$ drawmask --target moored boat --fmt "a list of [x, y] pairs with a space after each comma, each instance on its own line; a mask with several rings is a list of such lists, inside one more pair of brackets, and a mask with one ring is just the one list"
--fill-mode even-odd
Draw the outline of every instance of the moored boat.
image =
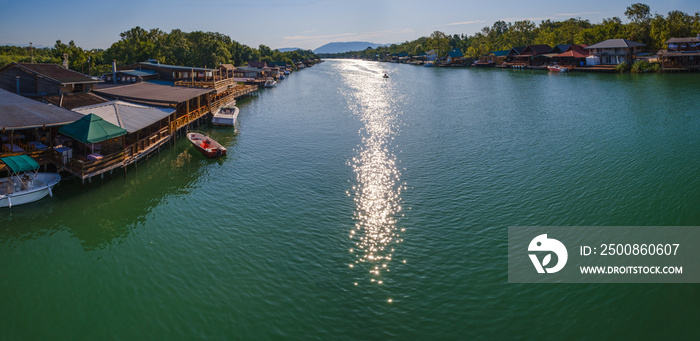
[[226, 106], [222, 107], [216, 111], [213, 115], [212, 119], [212, 123], [215, 125], [231, 126], [235, 126], [237, 121], [237, 117], [239, 112], [239, 108], [235, 106], [231, 105], [232, 106]]
[[5, 157], [0, 159], [11, 171], [10, 177], [0, 178], [0, 207], [10, 207], [18, 205], [30, 203], [41, 199], [48, 195], [53, 196], [51, 189], [61, 180], [60, 174], [52, 173], [38, 173], [39, 164], [29, 156], [23, 155], [17, 156]]
[[269, 88], [275, 87], [276, 83], [276, 81], [272, 80], [266, 80], [264, 84], [264, 87]]
[[201, 132], [188, 132], [187, 135], [188, 140], [193, 144], [196, 149], [208, 158], [212, 158], [221, 157], [226, 155], [226, 148], [213, 139], [207, 135]]
[[556, 72], [568, 72], [568, 68], [558, 65], [551, 65], [547, 67], [549, 71]]

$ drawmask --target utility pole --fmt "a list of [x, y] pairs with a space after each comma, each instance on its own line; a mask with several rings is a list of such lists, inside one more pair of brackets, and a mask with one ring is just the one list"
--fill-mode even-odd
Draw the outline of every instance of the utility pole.
[[30, 47], [30, 51], [31, 63], [34, 63], [33, 51], [32, 42], [29, 42]]

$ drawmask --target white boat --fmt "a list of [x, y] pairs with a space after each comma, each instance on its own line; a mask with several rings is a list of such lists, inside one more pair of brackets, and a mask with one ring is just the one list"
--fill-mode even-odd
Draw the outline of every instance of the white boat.
[[231, 126], [235, 126], [237, 122], [237, 117], [239, 112], [239, 108], [235, 106], [224, 106], [217, 110], [213, 115], [212, 122], [214, 125]]
[[19, 155], [4, 158], [0, 158], [7, 166], [11, 171], [10, 177], [0, 178], [0, 207], [10, 207], [30, 203], [42, 199], [48, 195], [52, 196], [52, 189], [61, 179], [60, 174], [52, 173], [38, 173], [39, 164], [30, 157], [25, 155]]
[[264, 87], [269, 88], [275, 87], [276, 83], [276, 81], [272, 80], [266, 80], [264, 84]]
[[212, 138], [205, 134], [201, 132], [188, 132], [187, 135], [188, 140], [192, 143], [194, 147], [204, 155], [209, 158], [218, 158], [226, 155], [227, 149], [220, 144]]
[[568, 68], [558, 65], [551, 65], [547, 67], [549, 71], [556, 72], [568, 72]]

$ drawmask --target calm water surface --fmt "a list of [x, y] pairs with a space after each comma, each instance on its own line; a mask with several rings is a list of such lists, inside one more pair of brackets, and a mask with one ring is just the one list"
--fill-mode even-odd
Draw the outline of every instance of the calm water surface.
[[183, 139], [137, 167], [82, 186], [74, 179], [60, 183], [51, 199], [0, 211], [0, 340], [388, 339], [407, 340], [445, 339], [598, 338], [696, 338], [700, 331], [700, 286], [675, 284], [521, 285], [507, 283], [507, 227], [518, 225], [700, 225], [700, 113], [696, 105], [700, 82], [695, 74], [641, 75], [555, 74], [528, 71], [426, 68], [359, 61], [329, 61], [291, 75], [275, 88], [240, 102], [240, 133], [223, 128], [204, 128], [230, 149], [227, 159], [206, 160]]

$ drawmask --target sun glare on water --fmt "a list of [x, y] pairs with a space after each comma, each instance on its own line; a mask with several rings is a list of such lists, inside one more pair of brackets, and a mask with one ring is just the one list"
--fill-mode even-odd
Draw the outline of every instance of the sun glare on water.
[[401, 217], [401, 193], [403, 186], [394, 149], [393, 139], [399, 129], [399, 117], [393, 105], [398, 99], [392, 96], [391, 85], [388, 80], [382, 78], [383, 72], [376, 63], [358, 62], [349, 63], [343, 70], [343, 80], [353, 90], [347, 95], [350, 108], [363, 124], [359, 132], [362, 140], [355, 150], [353, 158], [348, 162], [354, 172], [356, 185], [347, 193], [355, 200], [354, 227], [349, 233], [349, 237], [355, 242], [355, 248], [349, 250], [354, 257], [353, 263], [349, 264], [350, 268], [368, 272], [368, 282], [382, 286], [386, 281], [380, 279], [383, 273], [390, 272], [390, 264], [395, 250], [393, 246], [402, 241], [396, 221]]

